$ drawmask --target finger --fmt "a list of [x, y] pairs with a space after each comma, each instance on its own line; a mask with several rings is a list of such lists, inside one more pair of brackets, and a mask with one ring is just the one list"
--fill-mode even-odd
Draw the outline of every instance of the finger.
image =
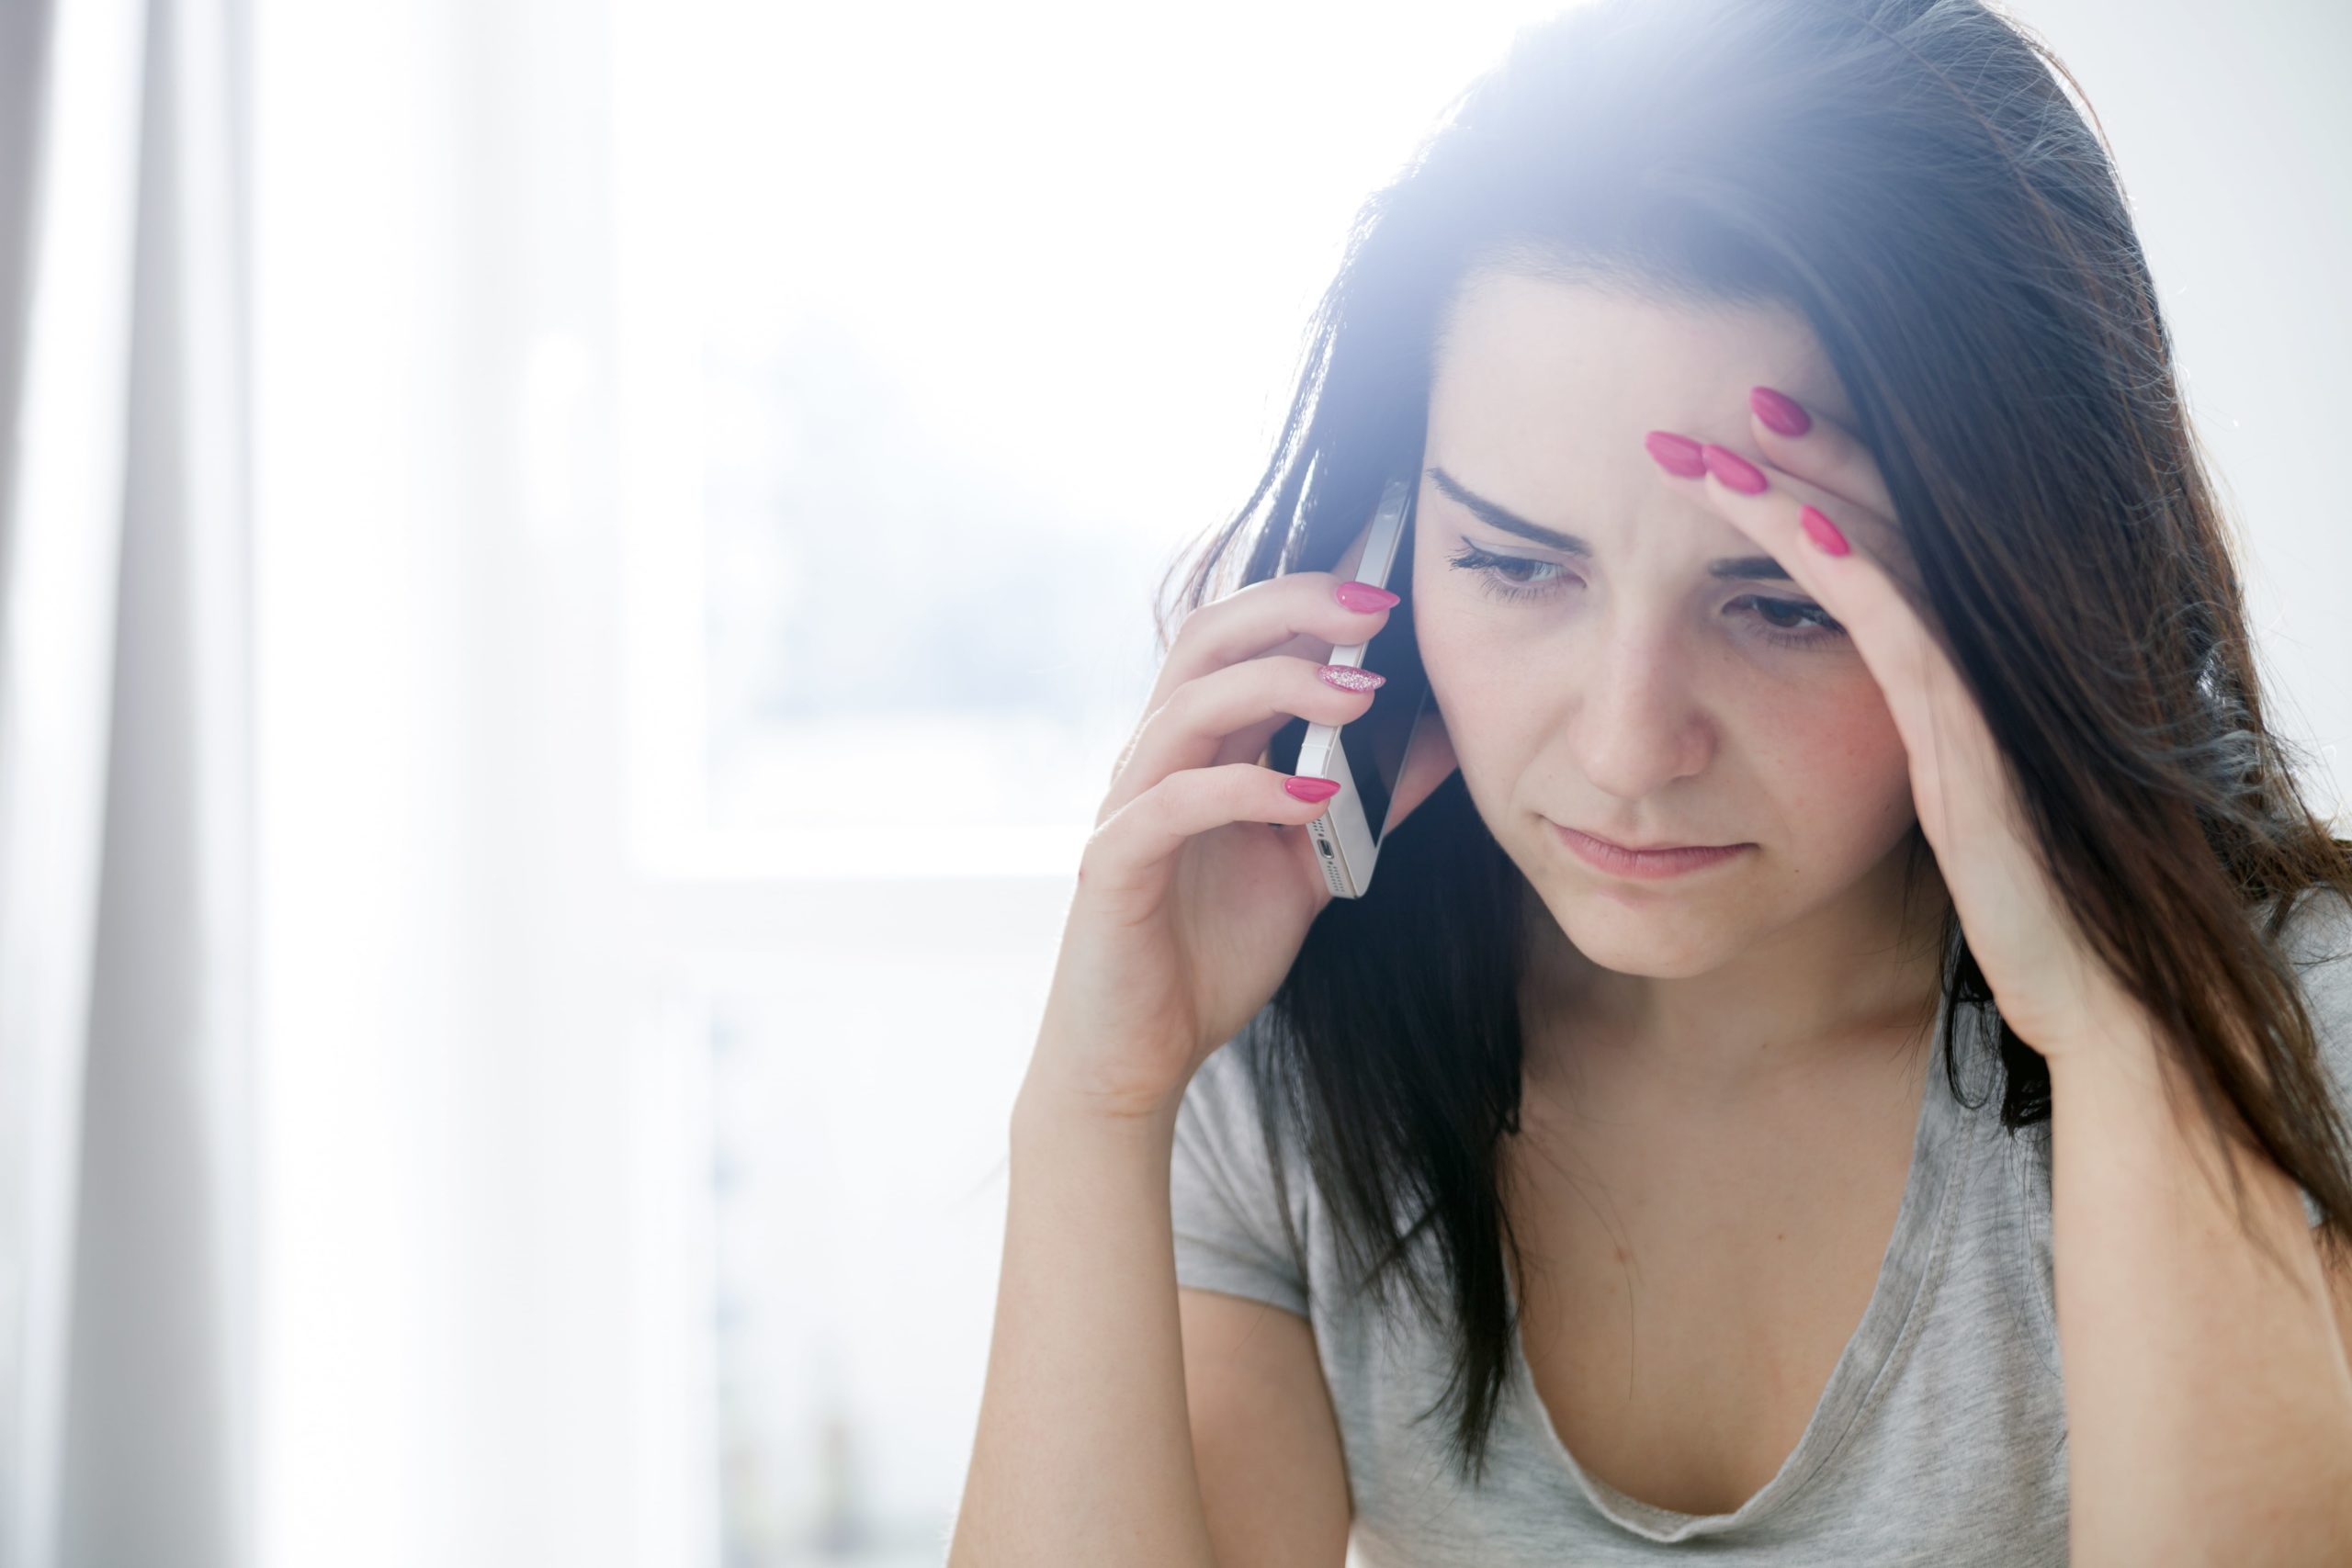
[[[1114, 782], [1126, 771], [1146, 721], [1184, 683], [1214, 670], [1268, 655], [1297, 655], [1323, 661], [1338, 648], [1365, 642], [1388, 624], [1390, 606], [1359, 611], [1340, 597], [1343, 592], [1360, 604], [1381, 593], [1344, 571], [1295, 571], [1248, 584], [1198, 609], [1183, 621], [1148, 696], [1143, 714], [1109, 770]], [[1267, 727], [1256, 748], [1238, 755], [1256, 759], [1282, 720]]]
[[1758, 386], [1750, 390], [1750, 421], [1753, 436], [1769, 465], [1881, 517], [1894, 520], [1898, 515], [1882, 472], [1869, 450], [1849, 429], [1778, 389]]
[[[1712, 443], [1699, 443], [1677, 436], [1698, 449], [1706, 465], [1696, 477], [1685, 477], [1657, 466], [1660, 481], [1688, 491], [1757, 541], [1838, 619], [1846, 621], [1838, 607], [1815, 590], [1804, 569], [1821, 561], [1865, 559], [1900, 589], [1916, 612], [1926, 601], [1915, 563], [1894, 521], [1849, 499], [1751, 456]], [[1800, 513], [1806, 505], [1822, 514], [1837, 531], [1849, 553], [1829, 558], [1806, 536]]]
[[1178, 771], [1157, 781], [1099, 823], [1083, 851], [1078, 886], [1083, 896], [1128, 901], [1138, 908], [1153, 907], [1164, 896], [1177, 851], [1193, 836], [1235, 822], [1305, 824], [1329, 810], [1329, 798], [1310, 802], [1291, 795], [1284, 786], [1287, 775], [1244, 762]]
[[[1905, 592], [1889, 571], [1883, 553], [1894, 534], [1888, 522], [1821, 488], [1774, 468], [1761, 468], [1720, 447], [1709, 447], [1709, 469], [1700, 482], [1711, 505], [1764, 548], [1860, 642], [1871, 627], [1882, 644], [1925, 629]], [[1807, 507], [1826, 519], [1847, 547], [1843, 553], [1833, 553], [1808, 532], [1802, 514]], [[1750, 474], [1761, 476], [1765, 488], [1752, 492], [1744, 487]]]
[[[1786, 568], [1794, 582], [1845, 627], [1908, 738], [1926, 733], [1939, 709], [1946, 710], [1966, 691], [1940, 640], [1917, 608], [1912, 593], [1860, 540], [1893, 536], [1889, 524], [1816, 487], [1710, 444], [1702, 448], [1709, 465], [1702, 479], [1669, 479], [1674, 482], [1700, 488], [1708, 503]], [[1808, 507], [1825, 516], [1849, 546], [1843, 554], [1832, 554], [1807, 532], [1800, 513]], [[1762, 490], [1747, 488], [1760, 479]]]
[[1340, 726], [1362, 717], [1375, 699], [1376, 691], [1335, 685], [1321, 677], [1321, 661], [1279, 654], [1216, 668], [1180, 687], [1144, 721], [1097, 815], [1098, 824], [1168, 776], [1181, 771], [1210, 768], [1258, 757], [1273, 732], [1295, 717]]
[[1388, 623], [1389, 608], [1358, 611], [1339, 599], [1340, 592], [1379, 592], [1340, 573], [1300, 570], [1249, 583], [1193, 613], [1181, 626], [1145, 706], [1147, 713], [1161, 705], [1182, 685], [1212, 671], [1279, 650], [1328, 658], [1333, 649], [1367, 641]]

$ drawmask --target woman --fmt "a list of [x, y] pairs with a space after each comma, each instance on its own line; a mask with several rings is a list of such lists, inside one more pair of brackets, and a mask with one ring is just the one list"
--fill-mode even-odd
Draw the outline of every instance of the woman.
[[[1089, 840], [1012, 1137], [1011, 1213], [989, 1376], [953, 1563], [1604, 1563], [1713, 1550], [1746, 1562], [2335, 1562], [2352, 1558], [2352, 849], [2311, 813], [2265, 714], [2224, 526], [2198, 461], [2154, 291], [2111, 165], [2037, 44], [1975, 0], [1602, 0], [1529, 31], [1364, 211], [1320, 312], [1288, 423], [1256, 494], [1193, 562], [1160, 677]], [[1436, 718], [1406, 762], [1373, 895], [1330, 902], [1304, 833], [1330, 794], [1263, 765], [1281, 724], [1359, 718], [1380, 694], [1317, 660], [1380, 631], [1389, 610], [1338, 571], [1399, 458], [1420, 474], [1409, 591]]]

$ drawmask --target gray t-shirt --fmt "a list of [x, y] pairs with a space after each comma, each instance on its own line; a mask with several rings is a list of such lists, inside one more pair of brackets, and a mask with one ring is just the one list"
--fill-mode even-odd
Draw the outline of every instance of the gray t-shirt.
[[[1696, 1516], [1646, 1505], [1586, 1472], [1559, 1440], [1515, 1338], [1510, 1386], [1498, 1409], [1484, 1485], [1474, 1492], [1456, 1477], [1443, 1450], [1450, 1409], [1416, 1426], [1412, 1417], [1439, 1401], [1448, 1375], [1443, 1344], [1420, 1322], [1389, 1328], [1344, 1288], [1324, 1207], [1295, 1142], [1282, 1149], [1298, 1249], [1287, 1239], [1258, 1125], [1245, 1040], [1218, 1048], [1198, 1070], [1179, 1111], [1172, 1170], [1176, 1269], [1179, 1283], [1256, 1299], [1307, 1317], [1336, 1414], [1355, 1513], [1350, 1568], [1609, 1568], [1694, 1554], [1741, 1564], [1924, 1563], [2020, 1568], [2067, 1562], [2066, 1427], [2052, 1298], [2048, 1122], [2009, 1137], [1992, 1097], [1973, 1112], [1954, 1100], [1938, 1056], [1924, 1076], [1910, 1172], [1874, 1292], [1795, 1448], [1769, 1483], [1733, 1513]], [[2289, 953], [2317, 962], [2302, 975], [2340, 1103], [2352, 1109], [2352, 922], [2338, 901], [2317, 897], [2300, 911], [2286, 934]], [[1980, 1098], [1997, 1071], [1989, 1022], [1965, 1007], [1955, 1045], [1971, 1100]]]

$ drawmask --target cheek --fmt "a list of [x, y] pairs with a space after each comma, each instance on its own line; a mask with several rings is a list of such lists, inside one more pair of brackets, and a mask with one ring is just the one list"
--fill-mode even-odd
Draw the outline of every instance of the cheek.
[[1773, 793], [1789, 805], [1788, 820], [1808, 822], [1823, 831], [1860, 830], [1894, 824], [1906, 826], [1912, 812], [1908, 756], [1894, 719], [1873, 682], [1866, 689], [1810, 703], [1781, 713], [1769, 736], [1760, 737], [1754, 751], [1771, 778]]
[[1462, 785], [1483, 818], [1491, 824], [1504, 819], [1510, 780], [1521, 771], [1525, 758], [1544, 742], [1544, 709], [1529, 702], [1525, 686], [1494, 679], [1491, 673], [1505, 654], [1479, 637], [1460, 617], [1430, 613], [1417, 605], [1416, 626], [1418, 648], [1430, 685], [1430, 700], [1443, 717]]
[[1482, 741], [1491, 747], [1508, 747], [1511, 737], [1522, 724], [1540, 724], [1540, 710], [1528, 703], [1525, 682], [1514, 682], [1493, 678], [1497, 668], [1510, 668], [1511, 649], [1497, 643], [1491, 635], [1482, 637], [1476, 618], [1453, 614], [1453, 606], [1432, 608], [1425, 597], [1417, 604], [1416, 625], [1417, 648], [1430, 687], [1430, 701], [1447, 716], [1450, 732], [1462, 734], [1474, 746]]
[[1461, 682], [1458, 673], [1477, 669], [1480, 656], [1475, 649], [1466, 645], [1446, 606], [1432, 600], [1437, 586], [1429, 581], [1424, 571], [1418, 570], [1413, 584], [1416, 649], [1430, 683], [1431, 700], [1443, 711], [1452, 712], [1476, 700], [1476, 684]]

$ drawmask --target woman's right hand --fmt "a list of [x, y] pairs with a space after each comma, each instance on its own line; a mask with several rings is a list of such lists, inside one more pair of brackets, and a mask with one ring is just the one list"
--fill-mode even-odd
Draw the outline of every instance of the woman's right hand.
[[[1379, 695], [1329, 683], [1318, 675], [1332, 648], [1366, 641], [1386, 624], [1389, 609], [1352, 610], [1338, 595], [1381, 597], [1343, 571], [1295, 571], [1249, 584], [1193, 612], [1180, 627], [1138, 727], [1123, 753], [1082, 857], [1023, 1100], [1043, 1095], [1074, 1113], [1133, 1119], [1171, 1112], [1198, 1065], [1264, 1007], [1288, 971], [1314, 919], [1330, 898], [1312, 834], [1299, 829], [1329, 807], [1287, 792], [1287, 775], [1260, 763], [1274, 733], [1295, 716], [1336, 725], [1362, 718]], [[1395, 793], [1394, 822], [1424, 799], [1454, 766], [1435, 708], [1429, 709]]]

